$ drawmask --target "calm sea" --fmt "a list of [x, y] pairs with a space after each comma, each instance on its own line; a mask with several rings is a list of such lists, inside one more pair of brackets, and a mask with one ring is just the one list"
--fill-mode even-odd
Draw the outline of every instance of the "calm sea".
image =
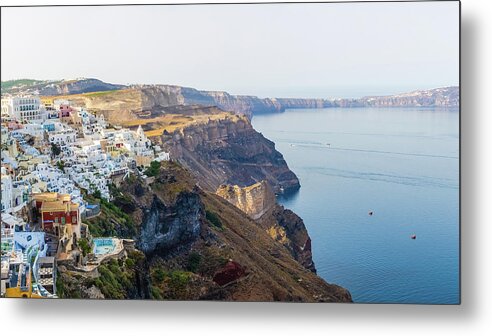
[[348, 289], [356, 302], [391, 303], [423, 303], [446, 304], [459, 303], [459, 111], [427, 108], [342, 108], [325, 109], [298, 109], [276, 114], [258, 115], [253, 118], [254, 128], [276, 143], [276, 147], [284, 156], [289, 166], [300, 178], [301, 190], [288, 198], [279, 200], [284, 206], [293, 210], [303, 218], [312, 239], [314, 259], [319, 275], [329, 282], [338, 284]]

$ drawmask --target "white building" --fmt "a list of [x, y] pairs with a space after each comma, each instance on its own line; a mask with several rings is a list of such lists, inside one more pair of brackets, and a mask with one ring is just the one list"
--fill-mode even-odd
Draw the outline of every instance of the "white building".
[[62, 149], [62, 150], [68, 146], [70, 146], [76, 142], [77, 134], [75, 130], [67, 125], [59, 122], [54, 122], [52, 127], [47, 127], [43, 128], [48, 131], [48, 141], [53, 144], [59, 145]]
[[2, 212], [12, 207], [12, 180], [11, 176], [7, 173], [7, 170], [3, 167], [1, 167], [1, 208]]
[[1, 143], [2, 145], [7, 143], [7, 141], [9, 137], [9, 133], [8, 128], [2, 125], [0, 126], [1, 132], [0, 137]]
[[44, 109], [38, 96], [26, 96], [24, 97], [9, 97], [2, 99], [2, 115], [7, 114], [11, 118], [24, 122], [41, 123], [44, 118]]
[[156, 156], [155, 161], [159, 162], [164, 161], [169, 161], [170, 159], [170, 153], [166, 152], [163, 151], [163, 152], [158, 153], [157, 158]]

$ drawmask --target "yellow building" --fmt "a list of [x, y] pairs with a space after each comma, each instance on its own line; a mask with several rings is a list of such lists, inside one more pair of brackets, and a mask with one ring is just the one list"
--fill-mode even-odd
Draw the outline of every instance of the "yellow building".
[[45, 109], [49, 111], [50, 110], [54, 110], [54, 99], [49, 97], [42, 97], [41, 99], [41, 103], [45, 108]]
[[153, 157], [147, 156], [136, 155], [135, 157], [136, 165], [140, 167], [141, 166], [146, 167], [150, 166], [151, 161], [152, 163]]
[[11, 265], [13, 273], [10, 280], [10, 286], [6, 289], [5, 296], [9, 298], [43, 298], [39, 295], [32, 291], [32, 276], [30, 266], [24, 263], [16, 265]]

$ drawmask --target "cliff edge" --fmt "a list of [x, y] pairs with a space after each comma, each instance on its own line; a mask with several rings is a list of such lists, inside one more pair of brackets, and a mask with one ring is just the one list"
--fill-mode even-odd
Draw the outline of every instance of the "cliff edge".
[[266, 180], [274, 192], [278, 194], [290, 192], [299, 189], [300, 185], [298, 178], [289, 168], [281, 153], [275, 149], [275, 144], [256, 131], [246, 117], [237, 117], [215, 120], [210, 120], [202, 124], [192, 124], [168, 134], [162, 134], [159, 139], [154, 140], [171, 152], [171, 156], [181, 162], [198, 177], [200, 186], [214, 193], [220, 185], [237, 185], [241, 187], [246, 187], [261, 181]]
[[277, 203], [274, 194], [266, 181], [262, 181], [250, 186], [242, 188], [236, 185], [232, 186], [226, 185], [222, 185], [217, 189], [216, 194], [223, 198], [236, 207], [248, 215], [260, 225], [270, 237], [287, 248], [293, 258], [309, 270], [316, 272], [315, 265], [312, 258], [311, 239], [302, 219], [290, 210], [286, 209]]

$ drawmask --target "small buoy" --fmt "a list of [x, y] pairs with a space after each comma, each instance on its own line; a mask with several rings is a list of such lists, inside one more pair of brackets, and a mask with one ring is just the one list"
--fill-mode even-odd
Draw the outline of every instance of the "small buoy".
[[416, 239], [416, 235], [414, 233], [412, 236], [411, 234], [411, 239], [415, 239], [414, 240]]
[[369, 211], [368, 214], [370, 216], [374, 215], [373, 214], [373, 211]]

